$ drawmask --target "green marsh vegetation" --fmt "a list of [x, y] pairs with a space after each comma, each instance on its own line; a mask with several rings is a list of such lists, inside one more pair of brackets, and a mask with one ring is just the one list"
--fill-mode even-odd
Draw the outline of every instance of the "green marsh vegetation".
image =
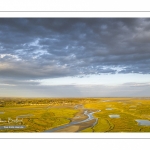
[[[94, 109], [93, 108], [101, 110], [102, 111], [94, 114], [94, 116], [99, 119], [98, 120], [97, 124], [92, 128], [89, 128], [85, 130], [82, 131], [84, 132], [129, 132], [149, 132], [150, 130], [150, 126], [145, 125], [141, 126], [134, 120], [138, 119], [145, 120], [150, 120], [150, 99], [128, 98], [106, 98], [110, 100], [106, 101], [103, 101], [107, 99], [105, 98], [102, 99], [94, 103], [85, 104], [85, 107], [90, 109]], [[117, 114], [121, 116], [118, 118], [112, 118], [108, 116], [112, 114]], [[106, 108], [108, 108], [113, 108], [110, 110]]]
[[[42, 132], [46, 130], [66, 124], [68, 124], [71, 120], [77, 113], [81, 111], [81, 108], [76, 110], [75, 106], [82, 104], [84, 107], [84, 109], [89, 109], [94, 111], [101, 110], [93, 114], [94, 117], [98, 119], [96, 125], [92, 127], [82, 130], [81, 132], [150, 132], [150, 126], [144, 125], [140, 126], [135, 120], [137, 119], [150, 120], [150, 98], [0, 98], [0, 126], [6, 126], [23, 125], [27, 127], [23, 129], [1, 129], [0, 132]], [[119, 115], [119, 118], [112, 118], [108, 115], [115, 115], [113, 114]], [[8, 122], [8, 117], [15, 121]], [[23, 120], [18, 123], [16, 120]]]
[[[0, 116], [1, 121], [8, 121], [8, 117], [9, 118], [16, 121], [14, 122], [12, 121], [8, 123], [9, 122], [0, 122], [0, 126], [9, 126], [20, 125], [24, 125], [27, 127], [23, 129], [6, 129], [0, 130], [0, 132], [41, 132], [45, 130], [65, 124], [69, 123], [71, 118], [79, 111], [73, 108], [75, 107], [73, 107], [76, 103], [69, 100], [68, 101], [61, 99], [54, 99], [56, 100], [50, 99], [23, 99], [19, 98], [13, 99], [7, 98], [9, 99], [2, 99], [1, 97], [0, 103], [1, 101], [0, 112], [3, 112]], [[17, 117], [19, 121], [20, 119], [24, 120], [20, 123], [16, 122]]]

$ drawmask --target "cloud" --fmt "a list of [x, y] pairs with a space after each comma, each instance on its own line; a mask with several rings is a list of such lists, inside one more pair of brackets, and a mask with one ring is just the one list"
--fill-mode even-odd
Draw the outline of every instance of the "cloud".
[[[0, 21], [0, 78], [11, 79], [30, 80], [71, 76], [82, 76], [86, 75], [107, 73], [111, 74], [120, 73], [133, 73], [150, 74], [150, 43], [150, 19], [146, 18], [1, 18]], [[117, 68], [120, 68], [119, 72]]]
[[135, 87], [150, 87], [150, 83], [149, 82], [143, 83], [130, 82], [128, 83], [121, 84], [124, 86]]

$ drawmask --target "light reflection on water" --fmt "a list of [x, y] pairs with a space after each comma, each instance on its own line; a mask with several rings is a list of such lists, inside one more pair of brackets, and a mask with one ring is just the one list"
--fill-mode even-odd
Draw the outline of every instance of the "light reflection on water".
[[22, 115], [16, 116], [19, 118], [27, 118], [35, 115], [31, 114], [25, 114], [27, 115]]
[[136, 119], [135, 121], [137, 122], [139, 126], [150, 126], [150, 121], [148, 120]]
[[101, 102], [109, 102], [111, 100], [104, 100]]
[[132, 108], [135, 108], [137, 106], [135, 105], [133, 105], [128, 107]]
[[0, 112], [0, 114], [4, 114], [6, 112]]
[[107, 108], [104, 110], [112, 110], [114, 108]]
[[120, 115], [116, 114], [112, 114], [108, 116], [111, 118], [120, 118]]

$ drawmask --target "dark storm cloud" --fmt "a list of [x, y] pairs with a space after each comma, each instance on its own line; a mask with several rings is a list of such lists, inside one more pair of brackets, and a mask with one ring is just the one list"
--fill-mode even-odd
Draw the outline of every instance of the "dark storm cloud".
[[[28, 19], [24, 18], [0, 18], [0, 78], [22, 79], [26, 80], [70, 76], [76, 76], [92, 74], [111, 73], [115, 73], [120, 71], [120, 73], [135, 73], [150, 74], [150, 18], [73, 18], [48, 18], [36, 19], [32, 18]], [[113, 68], [119, 68], [120, 70], [115, 69]]]

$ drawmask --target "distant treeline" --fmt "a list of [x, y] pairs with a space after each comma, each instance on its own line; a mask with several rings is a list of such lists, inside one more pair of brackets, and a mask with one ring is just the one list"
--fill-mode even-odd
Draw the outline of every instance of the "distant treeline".
[[49, 105], [53, 104], [52, 105], [56, 104], [58, 105], [61, 104], [59, 105], [63, 104], [61, 105], [68, 104], [79, 104], [87, 102], [86, 103], [89, 101], [89, 102], [98, 100], [100, 99], [84, 98], [0, 98], [0, 107], [10, 106], [23, 105]]

